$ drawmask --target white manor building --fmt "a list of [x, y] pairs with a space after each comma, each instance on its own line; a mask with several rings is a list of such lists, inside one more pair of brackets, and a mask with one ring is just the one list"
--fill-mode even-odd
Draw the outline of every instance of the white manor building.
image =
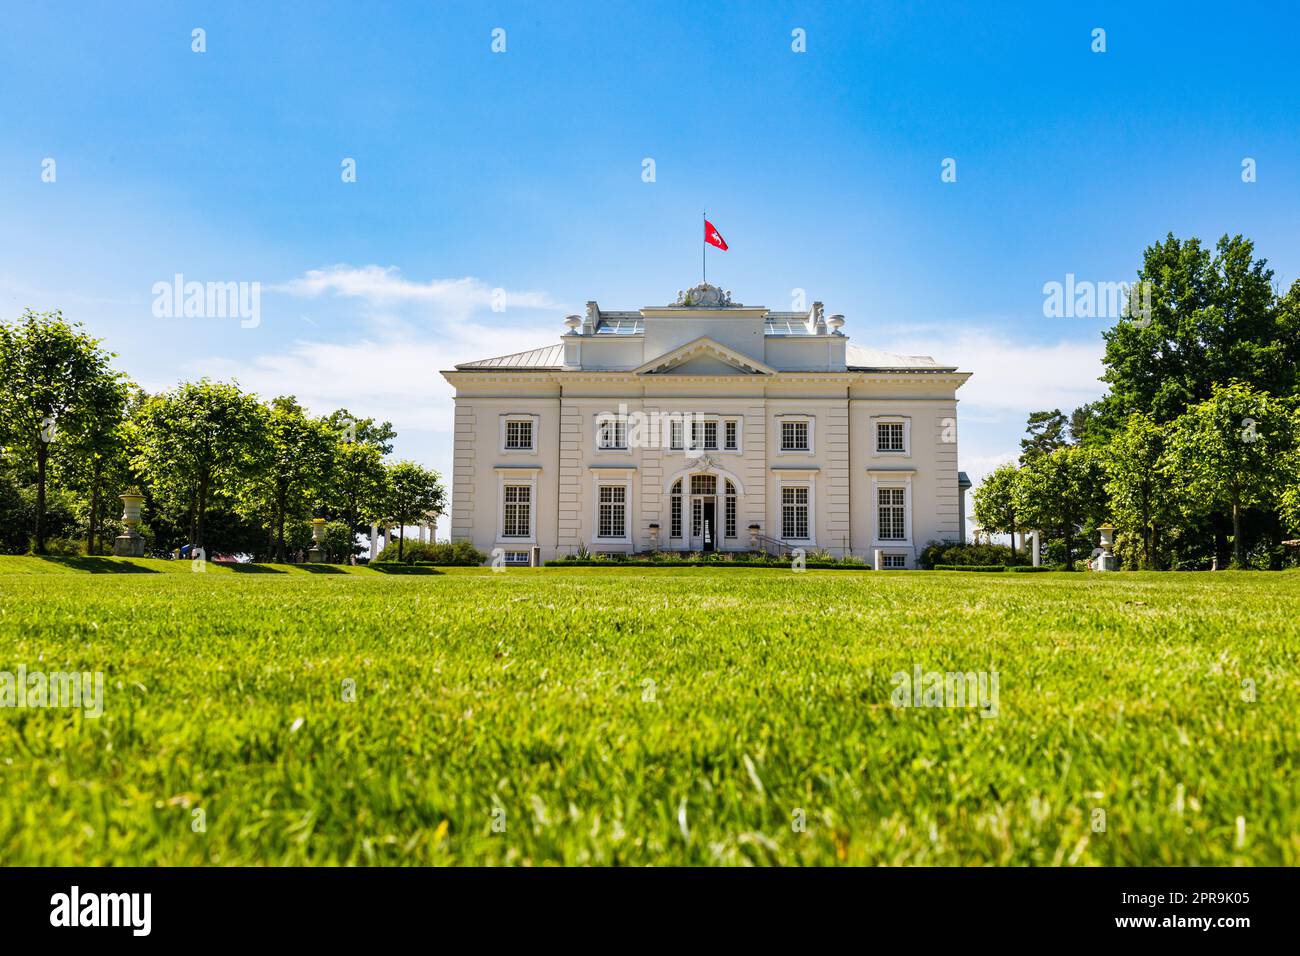
[[957, 467], [956, 391], [970, 375], [926, 357], [898, 355], [849, 345], [842, 316], [825, 317], [821, 302], [803, 314], [742, 305], [714, 286], [700, 284], [668, 306], [612, 313], [589, 301], [585, 316], [568, 316], [559, 344], [458, 365], [443, 374], [456, 390], [451, 536], [488, 553], [502, 548], [507, 564], [546, 560], [580, 552], [815, 550], [881, 560], [883, 567], [915, 567], [920, 550], [931, 540], [965, 540], [965, 476]]

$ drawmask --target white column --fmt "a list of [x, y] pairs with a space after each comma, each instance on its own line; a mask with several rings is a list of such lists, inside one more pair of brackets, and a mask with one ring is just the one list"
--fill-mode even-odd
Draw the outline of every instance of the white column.
[[370, 557], [372, 561], [379, 554], [378, 545], [378, 524], [372, 523], [370, 527]]
[[883, 549], [875, 548], [873, 554], [873, 566], [875, 571], [879, 571], [883, 570]]
[[1040, 538], [1040, 532], [1036, 530], [1031, 532], [1032, 556], [1032, 566], [1037, 567], [1041, 567]]

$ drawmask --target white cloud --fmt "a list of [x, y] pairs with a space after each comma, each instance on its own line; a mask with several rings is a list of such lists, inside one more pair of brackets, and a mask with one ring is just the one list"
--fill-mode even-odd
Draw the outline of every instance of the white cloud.
[[490, 309], [499, 301], [507, 309], [560, 309], [564, 307], [542, 292], [495, 289], [479, 278], [434, 279], [423, 283], [403, 278], [396, 266], [368, 265], [361, 267], [339, 264], [322, 269], [310, 270], [303, 276], [271, 287], [269, 291], [305, 298], [314, 298], [326, 295], [360, 300], [373, 309], [416, 307], [432, 313], [435, 318], [463, 319], [477, 311]]
[[1003, 421], [1011, 414], [1021, 423], [1031, 410], [1060, 408], [1068, 414], [1073, 408], [1102, 396], [1106, 386], [1098, 380], [1103, 371], [1104, 342], [1063, 341], [1053, 344], [1024, 343], [990, 330], [968, 329], [942, 339], [912, 339], [895, 341], [881, 347], [908, 354], [928, 354], [974, 374], [958, 393], [963, 417], [970, 416], [986, 421]]

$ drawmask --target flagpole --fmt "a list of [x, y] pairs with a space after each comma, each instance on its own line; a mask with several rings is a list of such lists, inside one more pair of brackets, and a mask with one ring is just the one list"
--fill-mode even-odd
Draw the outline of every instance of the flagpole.
[[[707, 244], [705, 240], [705, 233], [702, 233], [702, 284], [707, 284], [707, 268], [706, 264]], [[707, 211], [702, 212], [702, 221], [707, 224]], [[707, 231], [707, 226], [704, 227]]]

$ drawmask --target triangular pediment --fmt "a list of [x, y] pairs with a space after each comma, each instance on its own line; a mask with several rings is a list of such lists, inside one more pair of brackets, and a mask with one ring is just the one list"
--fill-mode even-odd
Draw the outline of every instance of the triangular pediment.
[[670, 351], [646, 363], [634, 370], [636, 374], [708, 375], [773, 375], [776, 370], [762, 362], [716, 341], [705, 335]]

